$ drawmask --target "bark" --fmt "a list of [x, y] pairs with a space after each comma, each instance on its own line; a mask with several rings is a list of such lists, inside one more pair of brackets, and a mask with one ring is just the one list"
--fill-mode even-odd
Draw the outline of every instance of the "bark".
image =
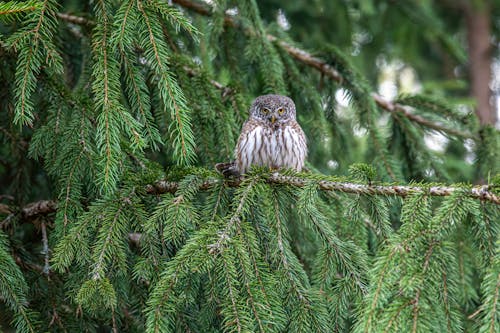
[[468, 48], [470, 67], [469, 71], [471, 82], [471, 93], [477, 102], [476, 113], [479, 119], [481, 125], [495, 125], [497, 119], [495, 109], [492, 104], [492, 92], [490, 88], [490, 84], [492, 77], [492, 73], [491, 66], [492, 62], [491, 33], [491, 27], [490, 8], [485, 0], [481, 5], [471, 5], [466, 6], [465, 11], [467, 30]]

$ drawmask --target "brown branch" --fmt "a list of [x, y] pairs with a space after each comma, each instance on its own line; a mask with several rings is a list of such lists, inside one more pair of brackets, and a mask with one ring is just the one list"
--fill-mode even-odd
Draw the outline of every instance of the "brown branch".
[[15, 200], [14, 196], [6, 194], [1, 194], [0, 196], [0, 200], [7, 199], [5, 200], [13, 201]]
[[297, 60], [303, 63], [320, 71], [321, 73], [339, 83], [342, 84], [344, 80], [341, 74], [330, 65], [319, 58], [313, 56], [309, 53], [304, 50], [297, 48], [286, 42], [280, 40], [276, 37], [272, 35], [268, 34], [266, 37], [270, 42], [274, 42], [284, 50], [290, 55]]
[[57, 209], [57, 204], [55, 201], [51, 200], [43, 200], [35, 202], [34, 202], [27, 205], [21, 209], [21, 213], [24, 218], [30, 218], [39, 215], [47, 214], [55, 212]]
[[372, 93], [372, 98], [375, 100], [376, 104], [386, 111], [391, 113], [395, 113], [400, 114], [404, 116], [410, 120], [414, 122], [424, 126], [438, 131], [443, 132], [460, 137], [465, 138], [473, 138], [474, 136], [470, 133], [465, 132], [450, 128], [437, 123], [435, 123], [418, 115], [412, 113], [409, 106], [391, 102], [384, 99], [379, 95], [375, 93]]
[[48, 274], [48, 275], [52, 274], [52, 271], [45, 272], [44, 267], [38, 264], [28, 262], [24, 260], [17, 254], [13, 254], [13, 257], [17, 265], [23, 268], [35, 271], [40, 273], [41, 274]]
[[[224, 97], [233, 93], [233, 90], [219, 82], [212, 79], [208, 80], [212, 86], [213, 85], [216, 89], [218, 89], [222, 91], [223, 98]], [[198, 71], [194, 69], [187, 66], [183, 66], [184, 71], [191, 77], [194, 77], [200, 75]]]
[[[464, 188], [445, 186], [434, 186], [430, 187], [416, 186], [392, 185], [369, 185], [343, 182], [325, 181], [318, 181], [318, 185], [321, 190], [330, 191], [335, 191], [347, 193], [372, 195], [395, 196], [405, 197], [412, 194], [419, 193], [424, 193], [433, 196], [449, 196], [458, 191], [462, 191], [472, 198], [497, 204], [500, 204], [500, 197], [491, 191], [488, 185], [475, 186], [468, 188]], [[275, 174], [269, 178], [270, 182], [277, 183], [286, 184], [294, 186], [301, 187], [306, 184], [306, 180], [298, 177], [284, 176], [279, 174]]]
[[0, 214], [11, 214], [13, 213], [10, 206], [6, 204], [1, 204], [0, 202]]
[[468, 316], [467, 315], [467, 319], [472, 320], [479, 314], [483, 311], [483, 308], [479, 307], [477, 310]]
[[[434, 186], [430, 187], [418, 186], [392, 185], [369, 185], [344, 182], [340, 182], [321, 180], [317, 180], [318, 188], [325, 191], [332, 191], [356, 194], [394, 196], [405, 197], [412, 194], [419, 193], [424, 193], [433, 196], [449, 196], [458, 191], [462, 191], [472, 198], [500, 205], [500, 196], [491, 191], [489, 185], [473, 186], [468, 188], [464, 188], [448, 186]], [[303, 187], [311, 181], [308, 179], [282, 175], [278, 173], [274, 173], [267, 179], [268, 183], [288, 185], [296, 187]], [[178, 190], [179, 183], [162, 180], [150, 185], [146, 185], [146, 192], [150, 194], [174, 193]], [[215, 185], [220, 184], [221, 180], [215, 178], [204, 181], [200, 186], [200, 190], [207, 190]], [[238, 186], [240, 182], [235, 181], [231, 182], [225, 182], [227, 186], [234, 187]]]
[[[370, 185], [322, 180], [315, 180], [316, 184], [320, 190], [356, 194], [394, 196], [405, 197], [412, 194], [419, 193], [424, 193], [431, 196], [449, 196], [458, 191], [463, 193], [471, 198], [495, 204], [500, 205], [500, 196], [491, 191], [489, 185], [474, 186], [467, 188], [463, 188], [448, 186], [433, 186], [429, 187], [417, 186], [387, 185]], [[23, 218], [30, 220], [41, 215], [45, 215], [57, 212], [57, 202], [50, 200], [42, 200], [31, 203], [19, 210], [6, 206], [9, 212], [14, 212], [19, 211]], [[43, 253], [45, 257], [44, 266], [36, 264], [24, 262], [21, 257], [15, 255], [14, 258], [19, 265], [26, 268], [37, 271], [49, 276], [53, 273], [50, 268], [48, 260], [49, 258], [49, 250], [45, 223], [42, 223], [42, 240], [44, 249]], [[266, 179], [268, 183], [286, 185], [301, 188], [311, 183], [311, 179], [282, 175], [278, 173], [273, 173]], [[166, 193], [175, 193], [179, 188], [179, 183], [165, 180], [161, 180], [149, 185], [146, 185], [145, 190], [147, 194], [154, 195]], [[231, 180], [216, 178], [208, 178], [199, 187], [200, 190], [208, 190], [223, 182], [227, 186], [232, 187], [236, 187], [240, 185], [240, 180]], [[139, 247], [142, 235], [139, 233], [128, 233], [129, 242]]]
[[[449, 196], [457, 192], [462, 192], [471, 198], [495, 204], [500, 205], [500, 196], [491, 190], [490, 185], [479, 185], [467, 187], [439, 186], [432, 186], [428, 187], [422, 186], [400, 185], [371, 185], [323, 180], [316, 180], [317, 185], [320, 190], [356, 194], [406, 197], [411, 194], [422, 193], [432, 196], [436, 196], [440, 197]], [[23, 218], [33, 218], [39, 215], [46, 215], [57, 211], [57, 203], [52, 200], [41, 200], [27, 205], [20, 210]], [[287, 185], [300, 188], [305, 186], [311, 182], [310, 179], [284, 175], [277, 173], [273, 173], [266, 179], [269, 184], [276, 184]], [[167, 193], [175, 193], [179, 188], [179, 183], [174, 181], [162, 180], [145, 186], [145, 193], [152, 195], [157, 195]], [[222, 182], [229, 187], [237, 187], [241, 184], [239, 180], [231, 180], [216, 178], [210, 178], [203, 181], [199, 187], [202, 191], [211, 189]], [[130, 239], [133, 243], [137, 242], [137, 235], [131, 235]], [[6, 209], [11, 212], [16, 212], [14, 208], [4, 205]]]
[[77, 25], [94, 26], [95, 22], [91, 20], [82, 17], [69, 14], [65, 13], [57, 13], [57, 16], [61, 19], [70, 23], [77, 24]]

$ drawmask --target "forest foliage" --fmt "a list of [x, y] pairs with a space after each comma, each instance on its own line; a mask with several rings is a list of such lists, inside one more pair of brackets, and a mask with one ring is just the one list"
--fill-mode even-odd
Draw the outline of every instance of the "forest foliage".
[[[443, 14], [444, 8], [432, 1], [327, 1], [282, 3], [277, 1], [113, 0], [75, 1], [31, 0], [0, 2], [0, 275], [0, 330], [72, 332], [388, 332], [500, 332], [500, 134], [493, 124], [480, 124], [467, 90], [467, 78], [460, 74], [468, 64], [459, 24]], [[234, 147], [252, 99], [266, 93], [289, 95], [297, 104], [297, 118], [307, 136], [309, 152], [306, 172], [257, 168], [241, 178], [225, 179], [213, 169], [215, 164], [232, 160]], [[398, 95], [390, 100], [377, 91], [385, 68], [398, 65]], [[404, 91], [402, 75], [404, 68], [420, 74], [421, 92]], [[429, 138], [441, 137], [443, 150], [429, 149]], [[449, 66], [456, 67], [457, 77], [443, 77]], [[500, 7], [492, 5], [492, 16], [500, 21]]]

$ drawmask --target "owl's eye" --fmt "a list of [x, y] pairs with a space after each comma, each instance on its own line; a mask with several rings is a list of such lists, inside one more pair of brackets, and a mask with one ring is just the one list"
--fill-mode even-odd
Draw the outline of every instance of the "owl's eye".
[[267, 115], [269, 113], [269, 109], [266, 108], [262, 108], [261, 111], [262, 114]]
[[283, 109], [282, 107], [278, 109], [278, 111], [279, 115], [283, 115], [284, 111], [284, 107]]

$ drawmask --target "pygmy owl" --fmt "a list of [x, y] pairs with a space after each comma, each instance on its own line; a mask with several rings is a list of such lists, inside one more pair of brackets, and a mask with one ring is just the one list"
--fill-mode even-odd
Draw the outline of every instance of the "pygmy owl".
[[235, 149], [235, 156], [236, 160], [233, 166], [233, 173], [245, 174], [252, 165], [261, 166], [265, 166], [275, 169], [283, 167], [290, 168], [301, 171], [304, 165], [307, 153], [306, 139], [303, 131], [296, 120], [296, 110], [294, 102], [289, 97], [278, 95], [264, 95], [256, 98], [251, 106], [249, 118], [244, 124]]

